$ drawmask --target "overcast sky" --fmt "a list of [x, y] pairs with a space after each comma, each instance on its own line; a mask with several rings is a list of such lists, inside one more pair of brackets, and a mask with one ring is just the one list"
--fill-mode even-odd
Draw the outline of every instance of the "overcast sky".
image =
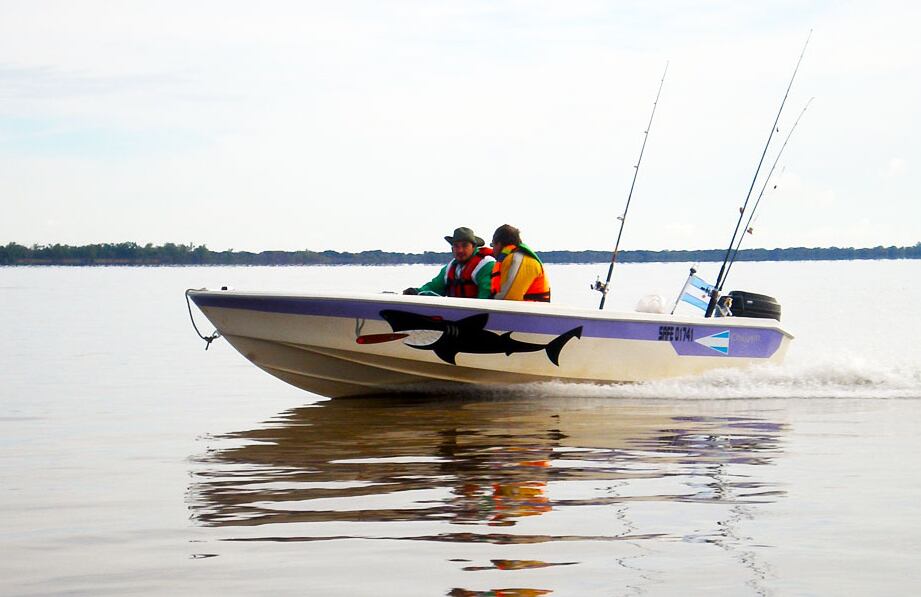
[[727, 243], [808, 30], [815, 29], [764, 167], [765, 171], [805, 102], [815, 96], [778, 165], [777, 188], [765, 195], [749, 247], [912, 245], [921, 240], [919, 108], [921, 104], [921, 4], [915, 2], [561, 1], [497, 1], [175, 2], [0, 0], [0, 243], [191, 242], [215, 249], [445, 250], [444, 235], [465, 224], [487, 238], [499, 224], [512, 223], [536, 249], [612, 249], [655, 94], [667, 60], [669, 68], [638, 178], [622, 244], [625, 249], [723, 248]]

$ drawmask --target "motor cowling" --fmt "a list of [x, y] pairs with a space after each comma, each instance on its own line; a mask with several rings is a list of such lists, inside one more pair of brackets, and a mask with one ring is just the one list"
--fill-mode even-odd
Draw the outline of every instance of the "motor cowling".
[[780, 322], [781, 316], [781, 307], [778, 301], [774, 298], [766, 295], [743, 291], [734, 290], [721, 298], [720, 301], [724, 301], [727, 297], [732, 299], [730, 310], [733, 316], [741, 317], [762, 318], [774, 319]]

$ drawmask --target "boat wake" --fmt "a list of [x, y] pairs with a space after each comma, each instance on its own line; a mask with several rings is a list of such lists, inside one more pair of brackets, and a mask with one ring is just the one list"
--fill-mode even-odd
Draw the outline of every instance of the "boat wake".
[[820, 398], [863, 399], [921, 399], [921, 365], [905, 363], [899, 364], [876, 362], [860, 357], [842, 356], [803, 363], [790, 361], [780, 366], [762, 366], [745, 369], [727, 369], [711, 371], [698, 376], [620, 385], [591, 385], [556, 382], [519, 386], [513, 391], [532, 395], [537, 392], [558, 397], [594, 397], [632, 399], [792, 399]]

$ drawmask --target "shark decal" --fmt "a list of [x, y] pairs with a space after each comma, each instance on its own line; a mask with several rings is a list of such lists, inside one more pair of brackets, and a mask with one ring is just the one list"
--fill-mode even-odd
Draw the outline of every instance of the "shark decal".
[[545, 351], [550, 361], [559, 367], [559, 356], [562, 349], [572, 337], [581, 338], [582, 326], [574, 328], [545, 344], [536, 344], [516, 340], [511, 337], [512, 332], [496, 333], [485, 329], [489, 316], [486, 312], [454, 321], [445, 320], [436, 316], [428, 316], [397, 310], [382, 310], [379, 315], [390, 324], [393, 333], [358, 336], [356, 340], [360, 345], [406, 339], [405, 344], [413, 348], [432, 351], [441, 359], [450, 364], [456, 364], [456, 355], [460, 353], [483, 354], [506, 354]]

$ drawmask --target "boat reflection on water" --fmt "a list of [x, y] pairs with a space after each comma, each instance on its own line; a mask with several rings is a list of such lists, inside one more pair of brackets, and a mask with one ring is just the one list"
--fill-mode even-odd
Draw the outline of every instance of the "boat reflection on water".
[[[785, 425], [747, 416], [687, 416], [688, 407], [669, 402], [637, 404], [589, 398], [419, 399], [380, 397], [332, 400], [288, 411], [257, 429], [211, 438], [208, 452], [196, 458], [189, 500], [193, 518], [204, 526], [238, 530], [227, 541], [307, 541], [349, 539], [373, 539], [503, 545], [572, 542], [711, 543], [737, 555], [757, 583], [758, 565], [739, 526], [753, 515], [751, 506], [779, 499], [784, 491], [758, 473], [780, 453]], [[457, 557], [464, 570], [521, 570], [579, 564], [584, 546], [567, 558], [566, 550], [554, 549], [554, 562], [532, 559], [493, 559], [477, 562]], [[452, 589], [458, 595], [481, 593]]]

